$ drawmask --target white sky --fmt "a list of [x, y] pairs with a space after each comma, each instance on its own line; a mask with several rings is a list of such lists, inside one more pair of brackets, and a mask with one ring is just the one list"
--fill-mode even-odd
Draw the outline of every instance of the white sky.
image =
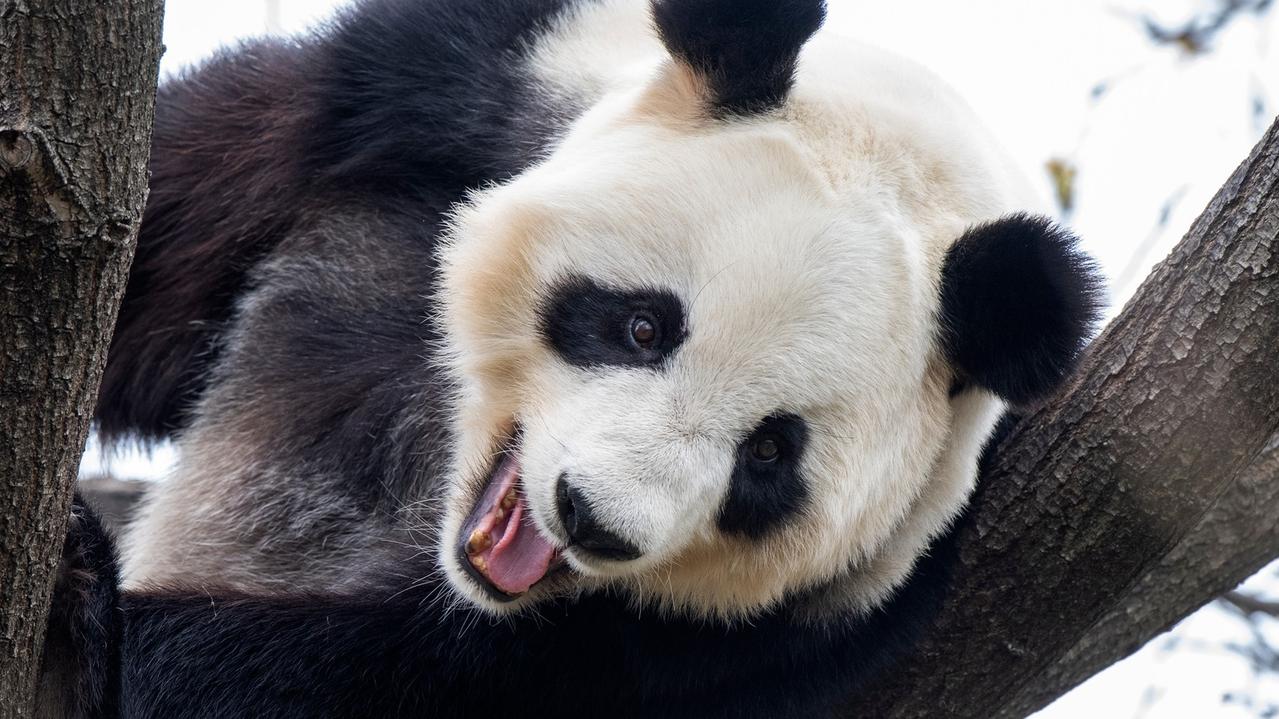
[[[1173, 48], [1157, 48], [1148, 41], [1137, 18], [1144, 13], [1173, 26], [1213, 3], [1197, 0], [967, 0], [831, 0], [828, 28], [888, 49], [926, 65], [960, 90], [1049, 197], [1046, 161], [1059, 157], [1079, 166], [1075, 212], [1068, 219], [1112, 279], [1115, 312], [1153, 265], [1166, 254], [1261, 135], [1279, 107], [1279, 8], [1262, 22], [1246, 16], [1221, 33], [1212, 53], [1192, 58]], [[1222, 647], [1226, 641], [1249, 642], [1244, 624], [1212, 606], [1036, 715], [1037, 719], [1136, 717], [1155, 719], [1256, 717], [1258, 710], [1221, 702], [1225, 693], [1250, 691], [1270, 704], [1279, 703], [1279, 678], [1253, 675], [1245, 661]], [[327, 16], [341, 3], [335, 0], [167, 0], [163, 72], [170, 73], [237, 39], [270, 31], [295, 32]], [[162, 447], [153, 458], [129, 451], [107, 458], [91, 443], [83, 468], [86, 473], [108, 470], [119, 476], [156, 476], [173, 463], [172, 449]], [[1253, 582], [1279, 595], [1279, 563]], [[1096, 101], [1090, 91], [1103, 80], [1111, 89]], [[1263, 627], [1279, 646], [1279, 621]], [[1166, 225], [1159, 227], [1160, 212], [1175, 197]], [[1263, 100], [1265, 112], [1254, 114], [1253, 97]]]

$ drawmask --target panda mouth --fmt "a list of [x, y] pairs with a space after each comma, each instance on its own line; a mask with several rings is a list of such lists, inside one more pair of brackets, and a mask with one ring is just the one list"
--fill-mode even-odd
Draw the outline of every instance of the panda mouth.
[[505, 445], [488, 477], [485, 488], [462, 528], [457, 549], [459, 559], [464, 569], [494, 600], [505, 602], [513, 601], [549, 575], [563, 564], [560, 553], [551, 539], [543, 535], [534, 522], [521, 485], [520, 456], [517, 432]]

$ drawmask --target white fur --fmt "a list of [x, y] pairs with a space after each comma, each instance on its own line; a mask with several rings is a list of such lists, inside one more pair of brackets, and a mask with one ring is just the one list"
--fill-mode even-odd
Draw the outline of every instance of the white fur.
[[[944, 253], [969, 225], [1033, 205], [1025, 186], [964, 105], [928, 74], [906, 62], [822, 33], [803, 52], [795, 91], [779, 114], [747, 120], [713, 121], [700, 112], [696, 86], [657, 45], [639, 0], [624, 0], [571, 14], [534, 57], [548, 87], [601, 94], [546, 161], [506, 184], [476, 194], [456, 215], [444, 259], [443, 318], [450, 334], [448, 360], [463, 389], [457, 405], [461, 443], [438, 556], [454, 584], [475, 602], [497, 611], [519, 610], [550, 594], [606, 584], [623, 587], [640, 601], [702, 615], [746, 616], [804, 588], [826, 585], [843, 609], [872, 607], [902, 580], [929, 540], [949, 522], [971, 491], [977, 455], [1000, 407], [994, 397], [976, 390], [948, 398], [951, 376], [937, 345], [938, 279]], [[555, 537], [554, 481], [563, 470], [589, 479], [582, 488], [606, 525], [644, 550], [641, 560], [603, 564], [567, 552], [576, 574], [546, 582], [511, 604], [494, 604], [462, 571], [453, 552], [461, 522], [475, 502], [493, 453], [515, 421], [523, 427], [523, 484], [536, 522]], [[538, 335], [539, 312], [550, 286], [571, 273], [620, 287], [658, 286], [676, 292], [688, 309], [688, 338], [664, 369], [578, 369], [565, 364]], [[761, 541], [725, 536], [714, 521], [728, 488], [735, 447], [761, 419], [778, 411], [804, 417], [811, 435], [801, 466], [811, 491], [806, 511]]]

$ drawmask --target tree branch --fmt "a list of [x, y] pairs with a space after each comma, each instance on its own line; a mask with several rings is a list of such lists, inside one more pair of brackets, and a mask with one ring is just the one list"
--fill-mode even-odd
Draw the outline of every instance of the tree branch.
[[1148, 37], [1156, 44], [1165, 45], [1176, 45], [1189, 54], [1199, 54], [1208, 49], [1216, 38], [1232, 21], [1245, 12], [1263, 16], [1270, 8], [1274, 0], [1221, 0], [1214, 11], [1197, 16], [1177, 27], [1163, 26], [1148, 14], [1142, 14], [1141, 20]]
[[1279, 617], [1279, 602], [1268, 601], [1262, 600], [1239, 591], [1232, 591], [1225, 594], [1221, 597], [1222, 601], [1231, 606], [1246, 616], [1259, 614], [1274, 617]]
[[960, 532], [960, 562], [946, 607], [918, 652], [848, 703], [849, 716], [900, 717], [1022, 717], [1041, 707], [1093, 673], [1127, 655], [1176, 620], [1229, 589], [1279, 553], [1279, 532], [1274, 521], [1279, 504], [1279, 269], [1279, 126], [1277, 122], [1174, 250], [1090, 348], [1068, 390], [1022, 422], [1002, 444]]

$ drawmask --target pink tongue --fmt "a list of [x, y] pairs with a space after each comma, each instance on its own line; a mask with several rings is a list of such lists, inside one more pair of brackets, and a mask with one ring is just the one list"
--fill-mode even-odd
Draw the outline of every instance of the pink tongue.
[[555, 549], [539, 532], [528, 517], [524, 497], [520, 495], [503, 532], [488, 554], [486, 575], [497, 588], [509, 594], [523, 593], [544, 576], [555, 554]]

